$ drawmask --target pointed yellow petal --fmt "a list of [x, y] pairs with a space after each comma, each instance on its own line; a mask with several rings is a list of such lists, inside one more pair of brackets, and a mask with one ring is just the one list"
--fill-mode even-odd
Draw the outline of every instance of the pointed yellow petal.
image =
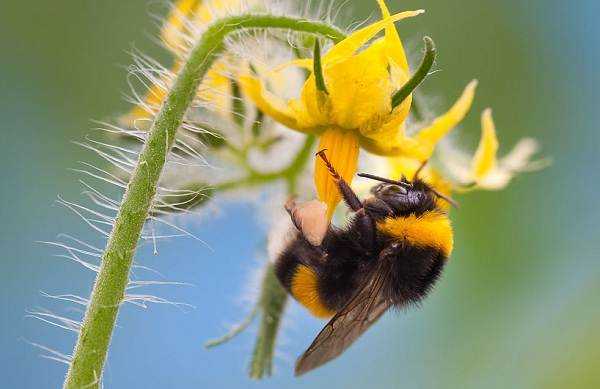
[[473, 175], [476, 181], [483, 179], [487, 174], [493, 170], [497, 162], [497, 153], [499, 145], [496, 133], [495, 125], [493, 121], [491, 109], [488, 108], [483, 112], [481, 121], [482, 129], [482, 136], [477, 150], [472, 161], [472, 167]]
[[243, 91], [261, 111], [280, 123], [292, 129], [305, 132], [305, 129], [300, 129], [300, 128], [293, 112], [289, 108], [283, 100], [266, 90], [263, 86], [262, 82], [257, 78], [250, 75], [244, 75], [239, 77], [239, 82]]
[[313, 69], [313, 60], [311, 59], [295, 59], [288, 62], [286, 62], [277, 66], [270, 71], [273, 73], [281, 72], [289, 67], [294, 66], [308, 70], [312, 71]]
[[194, 9], [200, 0], [180, 0], [175, 3], [164, 24], [161, 31], [161, 38], [168, 48], [174, 51], [179, 51], [183, 41], [182, 36], [184, 32], [186, 19], [192, 14]]
[[329, 51], [323, 58], [323, 64], [325, 65], [343, 60], [351, 56], [361, 47], [383, 29], [391, 23], [393, 23], [402, 19], [416, 16], [424, 12], [423, 10], [418, 10], [416, 11], [408, 11], [396, 14], [384, 20], [372, 24], [356, 31], [334, 46]]
[[420, 146], [420, 152], [417, 157], [423, 160], [429, 159], [434, 152], [436, 144], [456, 126], [464, 117], [471, 107], [477, 84], [477, 80], [472, 80], [466, 87], [461, 96], [453, 106], [444, 114], [435, 119], [430, 126], [421, 130], [415, 137]]
[[[394, 157], [404, 155], [412, 156], [418, 153], [419, 144], [412, 138], [405, 135], [405, 125], [402, 123], [397, 123], [397, 126], [389, 125], [382, 127], [382, 133], [381, 133], [376, 137], [368, 137], [361, 135], [359, 137], [361, 147], [370, 153], [381, 156]], [[384, 131], [383, 130], [384, 128], [388, 128]]]
[[[350, 131], [345, 131], [337, 128], [333, 128], [325, 131], [320, 138], [319, 150], [327, 149], [326, 153], [327, 157], [340, 176], [350, 185], [357, 168], [359, 148], [358, 140], [354, 134]], [[317, 191], [318, 198], [326, 204], [328, 208], [327, 213], [328, 219], [330, 220], [337, 205], [341, 199], [341, 195], [335, 182], [326, 166], [320, 158], [315, 158], [315, 174], [314, 178]]]
[[[408, 64], [402, 43], [393, 22], [389, 22], [385, 28], [385, 43], [388, 56], [394, 60], [396, 64], [407, 72], [409, 69]], [[384, 20], [391, 17], [389, 10], [386, 5], [384, 0], [377, 0]]]
[[[348, 129], [359, 129], [363, 135], [368, 135], [373, 131], [377, 131], [381, 127], [382, 121], [389, 117], [391, 109], [391, 95], [394, 89], [391, 84], [388, 68], [388, 62], [384, 55], [384, 45], [382, 40], [378, 40], [365, 49], [343, 61], [325, 67], [324, 77], [326, 81], [331, 103], [331, 121], [337, 126]], [[314, 100], [314, 93], [303, 94], [303, 101], [308, 106]], [[316, 91], [315, 77], [310, 77], [310, 90]]]

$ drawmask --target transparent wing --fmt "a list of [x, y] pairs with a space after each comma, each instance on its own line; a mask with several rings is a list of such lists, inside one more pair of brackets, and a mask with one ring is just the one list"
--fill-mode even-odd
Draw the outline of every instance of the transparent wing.
[[369, 280], [363, 288], [350, 300], [348, 304], [335, 315], [320, 332], [310, 346], [297, 361], [295, 371], [297, 376], [305, 373], [324, 364], [340, 355], [361, 335], [386, 312], [390, 306], [390, 302], [382, 298], [381, 291], [387, 274], [380, 260], [380, 265], [372, 274]]

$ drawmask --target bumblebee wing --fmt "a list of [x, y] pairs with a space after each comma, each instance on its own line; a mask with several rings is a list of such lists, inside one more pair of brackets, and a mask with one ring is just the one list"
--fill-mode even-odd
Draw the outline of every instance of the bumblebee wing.
[[334, 316], [320, 332], [310, 346], [297, 361], [295, 371], [296, 376], [301, 375], [324, 364], [340, 355], [344, 351], [361, 335], [387, 311], [391, 304], [388, 300], [383, 299], [381, 293], [386, 274], [380, 265], [363, 288], [351, 299], [349, 303]]

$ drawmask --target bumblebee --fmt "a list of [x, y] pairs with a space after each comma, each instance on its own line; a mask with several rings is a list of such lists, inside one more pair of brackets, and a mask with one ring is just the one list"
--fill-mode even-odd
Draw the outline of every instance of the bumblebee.
[[296, 234], [276, 260], [276, 274], [284, 288], [314, 315], [323, 318], [331, 318], [302, 356], [297, 361], [294, 374], [301, 375], [337, 357], [344, 351], [391, 307], [404, 307], [418, 303], [425, 298], [439, 278], [453, 247], [453, 230], [442, 200], [454, 203], [418, 178], [418, 172], [410, 182], [405, 177], [398, 181], [366, 174], [360, 176], [381, 181], [371, 189], [371, 196], [362, 202], [330, 164], [323, 149], [317, 154], [327, 166], [345, 203], [353, 214], [347, 226], [341, 229], [329, 225], [323, 212], [322, 234], [314, 218], [310, 223], [306, 222], [307, 217], [300, 215], [299, 206], [292, 200], [285, 205], [297, 229]]

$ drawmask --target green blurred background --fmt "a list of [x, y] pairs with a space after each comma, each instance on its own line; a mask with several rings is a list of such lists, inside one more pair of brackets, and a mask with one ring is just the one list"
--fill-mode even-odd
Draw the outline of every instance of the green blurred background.
[[[275, 377], [263, 382], [248, 381], [245, 371], [252, 345], [255, 328], [221, 349], [205, 351], [201, 342], [222, 332], [225, 324], [238, 320], [248, 309], [240, 300], [251, 274], [259, 265], [263, 237], [250, 205], [227, 207], [209, 228], [192, 220], [184, 221], [215, 250], [186, 239], [163, 244], [158, 258], [142, 249], [141, 262], [159, 270], [169, 279], [194, 283], [197, 287], [165, 290], [166, 297], [196, 305], [198, 309], [185, 313], [172, 307], [152, 306], [146, 311], [130, 307], [123, 308], [107, 365], [104, 387], [317, 387], [446, 388], [600, 388], [600, 257], [598, 194], [600, 187], [600, 132], [596, 127], [599, 91], [600, 26], [596, 19], [600, 9], [598, 1], [519, 0], [388, 1], [392, 10], [426, 8], [426, 15], [398, 25], [412, 52], [418, 54], [421, 36], [430, 34], [439, 46], [438, 73], [428, 79], [422, 89], [440, 96], [440, 108], [451, 102], [470, 78], [481, 80], [475, 105], [462, 130], [466, 144], [474, 146], [479, 132], [478, 112], [491, 105], [504, 151], [524, 134], [538, 138], [554, 164], [542, 172], [521, 176], [503, 192], [477, 192], [461, 198], [461, 210], [455, 211], [456, 249], [444, 279], [420, 310], [389, 314], [341, 358], [301, 380], [292, 378], [293, 358], [301, 352], [322, 324], [294, 305], [290, 308], [279, 343]], [[2, 254], [0, 325], [0, 386], [10, 388], [59, 387], [66, 367], [39, 357], [33, 341], [69, 353], [75, 336], [27, 317], [28, 310], [46, 306], [61, 314], [70, 310], [41, 296], [39, 292], [89, 294], [93, 275], [52, 256], [52, 249], [35, 243], [67, 231], [89, 241], [99, 240], [74, 216], [53, 203], [58, 193], [71, 201], [80, 198], [81, 187], [68, 169], [90, 156], [69, 141], [80, 140], [94, 127], [90, 119], [109, 119], [128, 109], [121, 96], [127, 90], [125, 66], [131, 62], [128, 52], [134, 47], [159, 58], [168, 58], [153, 42], [158, 24], [150, 15], [164, 14], [165, 2], [145, 0], [64, 0], [31, 2], [4, 0], [0, 3], [0, 107], [1, 133], [0, 238]], [[375, 1], [353, 0], [346, 5], [357, 20], [376, 13]], [[238, 236], [233, 243], [222, 238], [229, 233]]]

